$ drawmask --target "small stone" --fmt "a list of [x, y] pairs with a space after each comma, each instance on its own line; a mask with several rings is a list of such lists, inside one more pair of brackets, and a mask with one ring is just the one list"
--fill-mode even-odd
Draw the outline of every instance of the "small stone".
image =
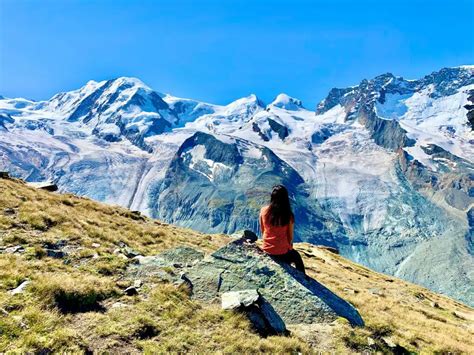
[[395, 344], [394, 341], [389, 337], [383, 337], [381, 338], [386, 345], [391, 348], [396, 348], [397, 346], [396, 342]]
[[123, 308], [128, 307], [130, 306], [126, 304], [121, 302], [116, 302], [110, 306], [112, 307], [110, 308]]
[[8, 208], [4, 209], [4, 214], [7, 215], [11, 215], [15, 214], [15, 210], [12, 208]]
[[242, 307], [248, 307], [253, 304], [257, 302], [260, 296], [255, 288], [250, 290], [234, 291], [226, 292], [221, 295], [221, 301], [222, 309], [226, 310], [230, 310], [235, 309]]
[[431, 302], [430, 305], [431, 307], [436, 308], [440, 308], [439, 304], [436, 302]]
[[375, 340], [373, 338], [369, 337], [367, 337], [367, 341], [369, 346], [371, 346], [375, 345]]
[[9, 247], [4, 250], [4, 252], [10, 254], [19, 253], [23, 253], [24, 251], [24, 247], [20, 245], [16, 245], [18, 246]]
[[129, 247], [125, 247], [121, 250], [124, 255], [125, 255], [129, 258], [133, 258], [140, 255], [141, 254]]
[[101, 245], [98, 243], [92, 243], [91, 247], [92, 246], [94, 248], [99, 248]]
[[138, 294], [138, 290], [135, 286], [131, 286], [127, 288], [124, 291], [125, 294], [129, 296], [137, 295]]
[[14, 289], [9, 291], [10, 294], [13, 295], [20, 294], [24, 292], [26, 288], [31, 282], [30, 280], [24, 280], [19, 286]]
[[60, 250], [48, 249], [46, 249], [46, 255], [49, 257], [56, 258], [60, 259], [65, 257], [66, 255], [66, 253]]
[[116, 255], [120, 253], [122, 251], [118, 248], [116, 249], [114, 249], [113, 254], [117, 254]]
[[136, 280], [135, 280], [133, 284], [133, 287], [137, 288], [137, 289], [141, 287], [143, 283], [142, 280], [138, 280], [140, 279]]
[[98, 259], [99, 258], [99, 254], [95, 253], [94, 253], [92, 257], [92, 259]]
[[248, 230], [244, 230], [243, 234], [243, 238], [248, 242], [250, 243], [254, 243], [258, 240], [258, 236], [252, 231]]
[[377, 288], [372, 288], [368, 289], [368, 292], [374, 295], [382, 296], [383, 294], [381, 290]]
[[17, 321], [21, 328], [26, 329], [29, 327], [23, 322], [23, 317], [18, 315], [13, 316], [11, 317], [16, 321]]
[[343, 291], [347, 293], [354, 294], [358, 293], [359, 292], [353, 289], [348, 288], [344, 288]]

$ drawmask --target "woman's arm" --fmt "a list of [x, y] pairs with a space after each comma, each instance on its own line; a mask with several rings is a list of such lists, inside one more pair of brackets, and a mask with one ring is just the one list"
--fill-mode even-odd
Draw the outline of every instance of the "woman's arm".
[[264, 227], [265, 229], [263, 222], [263, 220], [262, 211], [260, 212], [259, 221], [261, 232], [262, 237], [263, 237], [264, 231]]
[[288, 241], [290, 246], [292, 247], [293, 245], [294, 227], [294, 221], [295, 220], [291, 219], [289, 224], [288, 231]]

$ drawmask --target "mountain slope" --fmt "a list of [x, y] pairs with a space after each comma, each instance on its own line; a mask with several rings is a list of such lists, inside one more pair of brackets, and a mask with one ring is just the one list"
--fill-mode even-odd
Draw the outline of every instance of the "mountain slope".
[[[387, 73], [349, 88], [333, 89], [314, 111], [306, 109], [300, 100], [281, 93], [267, 106], [253, 94], [224, 106], [215, 105], [155, 92], [137, 79], [123, 78], [98, 83], [90, 82], [79, 90], [57, 95], [48, 101], [34, 102], [23, 99], [0, 99], [0, 169], [31, 181], [52, 180], [63, 190], [110, 203], [116, 203], [183, 226], [190, 226], [204, 232], [231, 232], [244, 228], [258, 230], [257, 221], [259, 207], [266, 202], [265, 193], [273, 182], [284, 182], [292, 190], [297, 222], [296, 240], [338, 247], [343, 255], [378, 271], [405, 278], [473, 305], [474, 266], [472, 217], [473, 213], [474, 133], [469, 122], [474, 81], [474, 67], [443, 68], [418, 80], [407, 80]], [[203, 143], [190, 149], [189, 140], [204, 135]], [[224, 149], [226, 157], [213, 153], [212, 149]], [[287, 174], [300, 177], [288, 179]]]
[[[230, 240], [226, 235], [206, 235], [146, 218], [123, 208], [105, 205], [83, 198], [32, 189], [20, 181], [0, 179], [0, 262], [2, 266], [0, 274], [0, 323], [3, 330], [0, 336], [0, 351], [80, 351], [137, 352], [141, 351], [242, 352], [258, 352], [325, 351], [342, 353], [376, 351], [394, 352], [387, 344], [393, 342], [412, 351], [423, 352], [471, 352], [474, 346], [472, 322], [474, 318], [474, 309], [423, 288], [367, 269], [327, 250], [308, 244], [296, 244], [302, 254], [310, 275], [356, 306], [366, 322], [366, 328], [352, 328], [344, 322], [337, 321], [331, 326], [290, 327], [292, 335], [261, 338], [251, 330], [248, 321], [239, 314], [224, 312], [214, 305], [190, 301], [186, 293], [172, 285], [158, 282], [143, 285], [138, 296], [125, 296], [122, 290], [130, 284], [122, 278], [125, 267], [133, 261], [122, 257], [121, 253], [133, 250], [144, 255], [152, 255], [179, 245], [188, 245], [210, 253]], [[68, 312], [60, 301], [63, 294], [71, 296], [77, 307], [90, 307], [90, 300], [98, 301], [103, 308], [84, 308]], [[67, 257], [44, 252], [55, 245], [67, 246]], [[33, 281], [22, 293], [14, 295], [8, 293], [26, 279]], [[8, 247], [23, 247], [15, 252]]]

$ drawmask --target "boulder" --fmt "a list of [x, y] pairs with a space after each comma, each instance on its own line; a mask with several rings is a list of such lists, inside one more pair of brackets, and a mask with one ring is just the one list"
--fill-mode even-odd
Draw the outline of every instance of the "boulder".
[[58, 186], [54, 183], [50, 182], [28, 182], [27, 185], [34, 188], [38, 189], [42, 189], [48, 191], [53, 192], [58, 190]]
[[[279, 264], [259, 249], [256, 245], [241, 238], [230, 243], [209, 256], [204, 257], [204, 254], [189, 247], [184, 247], [168, 250], [161, 254], [154, 256], [143, 257], [138, 264], [129, 266], [127, 273], [132, 279], [160, 278], [164, 280], [181, 284], [186, 281], [193, 299], [205, 302], [218, 302], [225, 293], [239, 291], [257, 290], [259, 295], [259, 302], [260, 313], [266, 312], [265, 320], [271, 319], [275, 324], [275, 328], [284, 329], [286, 324], [297, 324], [330, 323], [340, 317], [346, 318], [352, 325], [361, 326], [365, 323], [354, 307], [318, 282], [308, 277], [287, 264]], [[178, 263], [184, 267], [177, 270], [173, 265]], [[238, 294], [241, 300], [245, 295], [252, 299], [247, 293]], [[236, 297], [236, 295], [227, 295], [226, 297]]]
[[0, 171], [0, 178], [5, 179], [9, 179], [10, 177], [9, 172], [5, 171]]

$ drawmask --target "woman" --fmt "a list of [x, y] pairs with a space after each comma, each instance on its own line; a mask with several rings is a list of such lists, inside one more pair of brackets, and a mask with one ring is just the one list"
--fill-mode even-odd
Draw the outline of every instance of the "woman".
[[294, 263], [296, 268], [305, 274], [305, 268], [301, 256], [293, 247], [294, 216], [292, 212], [287, 189], [281, 185], [273, 186], [270, 205], [263, 207], [260, 212], [260, 225], [263, 238], [263, 250], [268, 254], [278, 261], [284, 262], [290, 264]]

